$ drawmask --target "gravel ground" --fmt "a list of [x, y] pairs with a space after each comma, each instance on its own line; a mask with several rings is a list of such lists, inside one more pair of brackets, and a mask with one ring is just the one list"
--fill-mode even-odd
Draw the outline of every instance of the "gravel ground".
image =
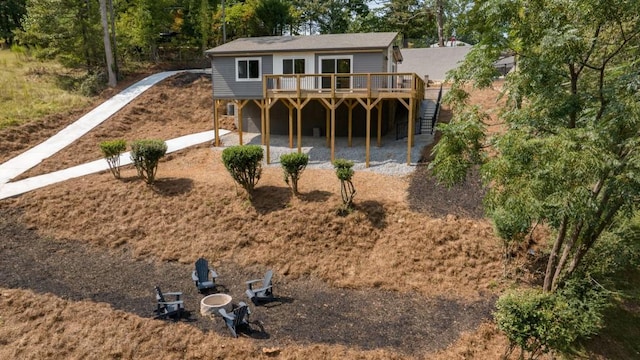
[[[354, 170], [367, 171], [388, 175], [396, 175], [403, 176], [413, 173], [416, 169], [416, 165], [421, 157], [421, 149], [433, 141], [433, 135], [416, 135], [414, 145], [411, 152], [411, 165], [406, 165], [407, 153], [407, 139], [396, 140], [394, 134], [383, 137], [381, 147], [376, 147], [376, 138], [371, 138], [370, 157], [370, 168], [365, 168], [365, 138], [353, 138], [352, 147], [347, 147], [347, 139], [343, 137], [336, 137], [335, 158], [342, 158], [354, 161]], [[326, 138], [303, 137], [302, 151], [310, 156], [308, 168], [325, 169], [332, 169], [332, 164], [326, 160], [330, 158], [330, 148], [326, 144]], [[296, 140], [294, 136], [294, 149], [288, 147], [288, 136], [278, 135], [271, 135], [271, 166], [279, 166], [279, 156], [296, 151]], [[222, 142], [226, 146], [239, 145], [238, 134], [234, 132], [221, 137]], [[244, 144], [260, 144], [261, 140], [259, 133], [243, 133]]]

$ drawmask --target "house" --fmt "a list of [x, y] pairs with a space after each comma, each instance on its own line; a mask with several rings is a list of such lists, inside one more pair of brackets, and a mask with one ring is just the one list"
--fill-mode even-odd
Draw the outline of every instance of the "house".
[[[324, 134], [331, 149], [331, 159], [334, 160], [335, 136], [347, 136], [349, 147], [353, 136], [366, 138], [366, 164], [368, 168], [371, 137], [375, 136], [379, 147], [382, 135], [395, 128], [397, 114], [403, 110], [408, 120], [408, 129], [415, 129], [417, 108], [424, 95], [424, 81], [413, 73], [398, 73], [398, 65], [402, 60], [402, 54], [397, 44], [398, 33], [357, 33], [302, 36], [286, 36], [241, 38], [206, 51], [205, 55], [211, 59], [214, 107], [214, 126], [217, 134], [219, 115], [217, 109], [222, 102], [234, 102], [241, 144], [243, 131], [260, 132], [266, 149], [266, 160], [270, 162], [269, 139], [272, 134], [289, 134], [289, 147], [294, 148], [294, 133], [299, 153], [302, 146], [302, 137]], [[406, 129], [408, 141], [407, 158], [409, 164], [411, 148], [414, 141], [414, 132]]]

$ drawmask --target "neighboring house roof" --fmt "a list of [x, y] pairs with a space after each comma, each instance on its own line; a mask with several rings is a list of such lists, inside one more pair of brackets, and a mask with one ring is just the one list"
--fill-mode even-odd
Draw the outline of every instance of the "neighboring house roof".
[[279, 36], [259, 37], [241, 38], [205, 51], [205, 54], [209, 56], [221, 56], [242, 53], [264, 53], [287, 52], [318, 51], [347, 50], [366, 50], [385, 49], [392, 45], [398, 34], [394, 32], [387, 32], [383, 33], [360, 33], [313, 35], [305, 36]]
[[410, 48], [401, 50], [404, 58], [403, 62], [398, 65], [398, 72], [407, 73], [415, 73], [423, 78], [426, 74], [430, 80], [440, 81], [446, 79], [446, 73], [450, 70], [457, 68], [458, 64], [462, 61], [472, 48], [471, 46], [460, 46], [458, 47], [426, 48]]

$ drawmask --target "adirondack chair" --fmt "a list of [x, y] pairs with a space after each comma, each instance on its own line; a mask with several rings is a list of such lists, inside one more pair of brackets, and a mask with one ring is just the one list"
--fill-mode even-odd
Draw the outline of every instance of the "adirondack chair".
[[[270, 301], [274, 299], [273, 294], [273, 287], [272, 283], [273, 271], [269, 269], [265, 274], [264, 279], [259, 279], [251, 280], [246, 282], [248, 288], [245, 293], [250, 300], [256, 305], [258, 305], [261, 303]], [[261, 282], [261, 287], [257, 288], [253, 288], [254, 284], [258, 283]]]
[[[192, 273], [192, 279], [200, 292], [210, 289], [214, 289], [216, 285], [214, 280], [219, 276], [214, 270], [210, 268], [207, 261], [203, 258], [199, 258], [195, 264], [195, 269]], [[209, 274], [211, 277], [210, 279]]]
[[[163, 293], [158, 286], [155, 286], [156, 297], [157, 303], [157, 307], [155, 311], [157, 315], [156, 316], [157, 319], [166, 319], [170, 317], [176, 319], [181, 318], [184, 310], [184, 303], [180, 298], [182, 294], [181, 292], [169, 292]], [[167, 301], [164, 296], [174, 296], [176, 300], [172, 301]]]
[[218, 309], [219, 313], [222, 317], [230, 331], [233, 337], [237, 338], [237, 334], [239, 330], [245, 329], [249, 329], [249, 319], [250, 311], [248, 306], [245, 302], [240, 302], [237, 307], [235, 307], [231, 313], [227, 313], [224, 308]]

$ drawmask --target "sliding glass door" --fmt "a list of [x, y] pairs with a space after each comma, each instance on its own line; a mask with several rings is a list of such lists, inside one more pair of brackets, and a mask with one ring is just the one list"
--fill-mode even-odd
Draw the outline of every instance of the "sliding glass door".
[[[352, 59], [349, 57], [322, 57], [320, 60], [322, 74], [352, 74]], [[351, 88], [351, 76], [337, 76], [335, 86], [336, 89], [347, 89]], [[331, 88], [331, 77], [327, 76], [322, 78], [322, 88], [326, 89]]]

